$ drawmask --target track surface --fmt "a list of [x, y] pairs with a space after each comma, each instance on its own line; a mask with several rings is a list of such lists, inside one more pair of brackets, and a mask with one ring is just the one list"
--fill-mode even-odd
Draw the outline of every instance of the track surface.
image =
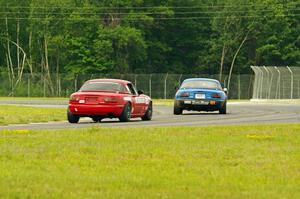
[[[294, 104], [268, 104], [246, 103], [228, 103], [228, 114], [224, 115], [220, 115], [216, 112], [212, 113], [198, 112], [186, 112], [182, 115], [176, 116], [172, 114], [173, 108], [172, 106], [155, 106], [154, 110], [153, 121], [142, 121], [139, 119], [132, 119], [132, 121], [127, 123], [122, 123], [115, 119], [106, 119], [99, 123], [93, 123], [91, 119], [87, 118], [82, 118], [78, 124], [70, 124], [66, 121], [60, 122], [39, 123], [20, 125], [12, 125], [0, 127], [0, 130], [7, 129], [56, 129], [79, 128], [83, 128], [95, 126], [98, 127], [150, 127], [173, 126], [195, 126], [218, 125], [228, 125], [251, 124], [264, 124], [287, 123], [300, 123], [300, 105]], [[40, 104], [40, 102], [35, 103], [31, 101], [31, 104], [18, 101], [19, 102], [9, 102], [14, 104], [21, 103], [26, 106], [53, 107], [58, 108], [56, 107], [66, 108], [66, 105], [53, 102], [46, 104]], [[7, 104], [7, 101], [0, 101], [0, 103], [4, 103]]]

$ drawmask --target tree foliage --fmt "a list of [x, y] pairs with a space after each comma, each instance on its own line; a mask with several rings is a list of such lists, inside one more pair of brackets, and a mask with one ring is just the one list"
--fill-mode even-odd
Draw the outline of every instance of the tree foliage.
[[246, 2], [242, 0], [216, 0], [210, 1], [176, 0], [150, 1], [138, 0], [111, 0], [107, 1], [85, 0], [50, 0], [41, 2], [37, 0], [0, 0], [0, 70], [8, 73], [15, 82], [18, 76], [26, 72], [43, 73], [50, 82], [52, 73], [68, 73], [72, 76], [77, 74], [102, 73], [173, 73], [220, 74], [220, 80], [223, 74], [236, 73], [250, 73], [250, 65], [281, 65], [300, 66], [300, 25], [300, 3], [296, 1], [266, 0], [257, 0]]

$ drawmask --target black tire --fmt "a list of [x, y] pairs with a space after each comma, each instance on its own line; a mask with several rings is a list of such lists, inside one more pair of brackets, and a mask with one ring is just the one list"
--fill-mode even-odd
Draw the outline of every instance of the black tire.
[[174, 115], [181, 115], [183, 112], [183, 110], [179, 107], [175, 105], [174, 106], [174, 110], [173, 111]]
[[98, 122], [102, 122], [100, 121], [104, 118], [97, 116], [93, 116], [95, 117], [91, 117], [93, 121], [97, 123]]
[[223, 107], [220, 108], [219, 113], [220, 114], [226, 114], [227, 112], [227, 104], [225, 101], [225, 105], [224, 103]]
[[67, 113], [67, 116], [69, 123], [78, 123], [80, 118], [79, 116], [72, 114], [69, 110]]
[[153, 108], [152, 103], [150, 103], [147, 110], [145, 114], [142, 118], [142, 120], [146, 121], [150, 121], [152, 118]]
[[123, 111], [119, 118], [120, 121], [123, 122], [129, 122], [131, 118], [131, 106], [128, 102], [124, 107]]

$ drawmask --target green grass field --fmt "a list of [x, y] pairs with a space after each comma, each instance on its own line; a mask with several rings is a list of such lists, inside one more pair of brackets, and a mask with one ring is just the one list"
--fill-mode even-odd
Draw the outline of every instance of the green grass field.
[[119, 129], [95, 128], [76, 130], [46, 131], [30, 131], [26, 130], [0, 131], [0, 198], [67, 198], [210, 198], [300, 198], [300, 125], [271, 125], [265, 126], [186, 127], [152, 128]]
[[24, 124], [34, 122], [40, 122], [57, 121], [66, 120], [66, 109], [60, 108], [48, 108], [30, 107], [26, 106], [4, 105], [0, 105], [0, 125], [15, 124]]

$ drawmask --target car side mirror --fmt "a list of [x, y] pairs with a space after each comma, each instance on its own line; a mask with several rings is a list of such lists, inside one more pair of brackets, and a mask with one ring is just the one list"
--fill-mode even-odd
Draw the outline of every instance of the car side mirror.
[[228, 90], [229, 89], [225, 88], [223, 90], [227, 95]]
[[138, 95], [140, 95], [144, 94], [144, 91], [140, 90], [138, 90]]

